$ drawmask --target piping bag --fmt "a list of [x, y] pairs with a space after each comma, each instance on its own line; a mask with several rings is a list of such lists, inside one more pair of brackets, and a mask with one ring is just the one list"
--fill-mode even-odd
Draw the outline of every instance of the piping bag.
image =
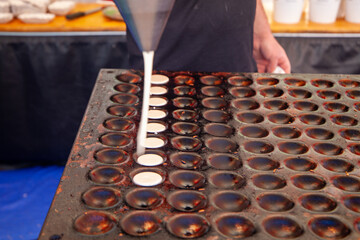
[[150, 96], [151, 78], [153, 67], [153, 63], [154, 53], [157, 48], [168, 19], [174, 4], [176, 0], [114, 0], [114, 1], [123, 17], [127, 27], [132, 35], [139, 49], [142, 51], [144, 60], [144, 89], [141, 118], [137, 138], [137, 155], [139, 156], [145, 153], [146, 128], [148, 120], [149, 102]]

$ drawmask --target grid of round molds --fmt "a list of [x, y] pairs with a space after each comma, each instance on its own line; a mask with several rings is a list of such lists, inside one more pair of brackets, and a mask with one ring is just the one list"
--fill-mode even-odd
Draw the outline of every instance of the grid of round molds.
[[[90, 171], [89, 178], [94, 185], [83, 193], [81, 200], [88, 209], [87, 213], [78, 217], [74, 223], [74, 228], [84, 235], [97, 235], [106, 233], [119, 226], [123, 234], [135, 237], [159, 235], [169, 238], [203, 238], [207, 237], [265, 239], [349, 239], [359, 233], [360, 182], [357, 157], [360, 153], [357, 111], [359, 107], [359, 98], [360, 80], [348, 79], [339, 80], [305, 76], [294, 76], [290, 77], [258, 75], [167, 73], [171, 80], [167, 84], [160, 79], [154, 86], [153, 95], [160, 101], [151, 107], [160, 118], [151, 118], [151, 123], [163, 130], [151, 131], [151, 137], [162, 137], [168, 148], [147, 149], [146, 155], [153, 161], [132, 154], [135, 144], [124, 141], [136, 135], [131, 125], [139, 119], [138, 111], [140, 102], [128, 94], [138, 96], [141, 78], [128, 76], [117, 77], [125, 81], [116, 84], [114, 95], [110, 100], [112, 105], [106, 109], [110, 116], [104, 120], [103, 126], [106, 130], [99, 139], [104, 146], [93, 154], [98, 166]], [[140, 177], [140, 184], [134, 177], [144, 172], [152, 172], [155, 184], [145, 185], [149, 181]], [[125, 208], [125, 213], [121, 215], [113, 214], [114, 210]], [[131, 162], [139, 166], [132, 170], [127, 167]], [[161, 100], [170, 99], [164, 104], [160, 104]], [[99, 228], [100, 222], [104, 224], [104, 229]], [[127, 103], [122, 99], [129, 99], [131, 104]], [[133, 186], [126, 189], [118, 186]]]

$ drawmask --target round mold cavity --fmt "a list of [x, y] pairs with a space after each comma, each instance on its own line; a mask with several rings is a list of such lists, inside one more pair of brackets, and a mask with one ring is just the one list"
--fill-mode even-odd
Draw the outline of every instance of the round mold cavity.
[[221, 191], [216, 193], [211, 196], [211, 201], [212, 205], [219, 209], [223, 211], [234, 212], [239, 212], [243, 210], [249, 206], [250, 202], [248, 198], [236, 191], [232, 191], [229, 190], [225, 191]]
[[167, 115], [167, 111], [165, 110], [150, 109], [148, 113], [148, 118], [153, 120], [157, 120], [165, 118]]
[[156, 189], [144, 188], [136, 188], [127, 193], [125, 197], [125, 201], [126, 201], [128, 205], [136, 209], [145, 210], [151, 210], [157, 208], [163, 204], [165, 199], [163, 195], [160, 191]]
[[303, 230], [298, 223], [294, 220], [290, 218], [281, 216], [273, 216], [275, 217], [270, 217], [264, 220], [262, 224], [266, 232], [272, 236], [272, 237], [284, 239], [291, 239], [296, 238], [302, 235], [303, 234]]
[[289, 199], [289, 198], [281, 194], [266, 193], [259, 196], [256, 199], [260, 207], [268, 211], [275, 212], [282, 212], [287, 211], [293, 208], [294, 206], [294, 202]]
[[322, 166], [326, 169], [333, 172], [344, 173], [350, 172], [353, 171], [354, 167], [354, 165], [350, 163], [345, 160], [337, 158], [333, 159], [325, 159], [321, 161]]
[[167, 93], [168, 91], [169, 90], [165, 87], [157, 86], [152, 86], [150, 89], [150, 95], [163, 95]]
[[174, 99], [173, 100], [173, 104], [175, 107], [182, 108], [195, 108], [198, 104], [198, 103], [195, 99], [188, 97], [178, 97]]
[[333, 217], [324, 216], [322, 217], [316, 217], [310, 220], [308, 224], [309, 228], [311, 229], [314, 234], [322, 238], [329, 239], [342, 239], [349, 235], [351, 231], [342, 221], [338, 219]]
[[326, 123], [326, 119], [324, 117], [314, 114], [301, 114], [303, 115], [299, 115], [299, 117], [300, 121], [308, 125], [322, 125]]
[[141, 77], [135, 74], [131, 73], [127, 72], [129, 73], [123, 73], [117, 76], [116, 75], [116, 79], [122, 82], [127, 83], [138, 83], [142, 81]]
[[250, 99], [236, 99], [231, 102], [231, 104], [232, 106], [239, 110], [254, 110], [259, 108], [260, 107], [259, 103], [254, 100]]
[[272, 129], [274, 135], [280, 138], [286, 139], [290, 139], [299, 138], [301, 135], [301, 131], [294, 127], [277, 127]]
[[176, 191], [172, 191], [167, 198], [167, 202], [174, 208], [179, 211], [186, 212], [196, 212], [203, 209], [207, 206], [207, 197], [203, 194], [197, 191], [189, 190], [180, 190]]
[[304, 143], [300, 142], [282, 142], [278, 144], [278, 147], [280, 151], [288, 154], [292, 154], [296, 155], [305, 154], [309, 149]]
[[190, 86], [194, 85], [195, 81], [196, 80], [192, 77], [187, 75], [179, 75], [174, 78], [174, 83], [177, 85], [192, 85]]
[[334, 144], [328, 143], [317, 143], [313, 145], [314, 150], [318, 153], [324, 155], [333, 156], [337, 155], [341, 155], [343, 153], [343, 149], [339, 146]]
[[160, 169], [156, 168], [141, 168], [131, 172], [130, 175], [131, 178], [133, 183], [138, 186], [145, 187], [152, 187], [161, 184], [165, 179], [165, 172]]
[[304, 101], [297, 101], [293, 103], [295, 108], [301, 111], [304, 111], [309, 112], [318, 110], [319, 106], [316, 104], [312, 102]]
[[310, 211], [317, 212], [329, 212], [334, 210], [337, 206], [337, 204], [335, 200], [325, 195], [319, 194], [307, 194], [300, 197], [299, 201], [304, 208]]
[[225, 94], [225, 92], [222, 88], [215, 86], [205, 86], [207, 87], [202, 87], [201, 89], [201, 93], [206, 96], [211, 97], [217, 97], [221, 96]]
[[355, 141], [360, 141], [360, 131], [356, 129], [341, 129], [339, 132], [342, 137], [348, 140]]
[[196, 135], [200, 132], [200, 128], [197, 124], [185, 122], [175, 122], [171, 127], [174, 133], [181, 135]]
[[127, 179], [123, 170], [119, 168], [113, 167], [103, 166], [101, 166], [94, 169], [89, 172], [89, 177], [91, 181], [97, 184], [105, 185], [109, 185], [116, 184], [123, 182]]
[[248, 165], [252, 168], [256, 170], [263, 171], [272, 171], [280, 167], [280, 163], [269, 158], [265, 157], [254, 157], [249, 159], [248, 160]]
[[253, 223], [249, 220], [246, 218], [233, 213], [227, 213], [221, 215], [215, 219], [215, 226], [216, 230], [227, 238], [232, 239], [237, 239], [244, 238], [252, 236], [255, 232], [255, 227]]
[[119, 84], [114, 87], [115, 90], [122, 93], [135, 94], [137, 94], [140, 90], [140, 89], [137, 85], [125, 83], [121, 83], [123, 84]]
[[255, 125], [251, 126], [247, 126], [240, 128], [240, 130], [241, 134], [247, 137], [254, 138], [263, 138], [269, 135], [269, 133], [265, 128]]
[[334, 137], [334, 133], [326, 129], [320, 128], [309, 128], [305, 130], [306, 135], [310, 137], [311, 138], [319, 140], [328, 140], [333, 138]]
[[202, 157], [198, 154], [194, 153], [182, 152], [177, 152], [179, 153], [174, 153], [170, 155], [170, 160], [172, 164], [179, 168], [186, 169], [196, 169], [200, 167], [202, 165], [203, 161]]
[[120, 93], [118, 94], [112, 95], [110, 99], [115, 103], [121, 104], [124, 105], [134, 105], [138, 103], [139, 102], [139, 98], [136, 95], [124, 93]]
[[158, 85], [160, 85], [165, 84], [169, 82], [169, 77], [168, 77], [164, 75], [158, 74], [153, 74], [151, 77], [151, 84]]
[[207, 97], [209, 98], [204, 98], [201, 102], [204, 107], [212, 109], [218, 109], [223, 108], [227, 106], [227, 102], [224, 99], [216, 97]]
[[181, 151], [195, 151], [199, 150], [202, 146], [202, 143], [200, 139], [192, 137], [178, 136], [171, 139], [171, 143], [174, 148], [177, 149]]
[[270, 86], [277, 85], [279, 82], [279, 80], [275, 78], [266, 77], [263, 77], [256, 79], [257, 84], [262, 85]]
[[228, 152], [234, 152], [236, 151], [238, 147], [236, 143], [232, 140], [228, 138], [212, 137], [210, 137], [206, 139], [205, 142], [206, 147], [214, 151], [219, 152], [225, 153]]
[[125, 147], [129, 147], [133, 143], [133, 139], [128, 135], [127, 134], [115, 133], [106, 133], [100, 137], [100, 142], [105, 145], [109, 146], [125, 148]]
[[289, 85], [290, 86], [301, 87], [306, 85], [306, 81], [301, 79], [295, 78], [288, 78], [284, 79], [285, 84]]
[[360, 82], [354, 80], [348, 79], [341, 79], [340, 81], [339, 79], [339, 84], [344, 87], [349, 88], [355, 88], [360, 86]]
[[321, 99], [332, 100], [337, 100], [341, 98], [341, 94], [335, 91], [327, 90], [318, 90], [317, 93], [318, 97], [323, 98]]
[[135, 108], [128, 106], [114, 105], [116, 106], [112, 106], [107, 109], [107, 112], [112, 115], [124, 118], [129, 118], [133, 117], [137, 115], [137, 111]]
[[214, 136], [221, 137], [228, 137], [232, 135], [234, 131], [234, 130], [231, 126], [219, 123], [209, 123], [204, 126], [204, 131], [209, 134]]
[[119, 204], [121, 201], [121, 194], [119, 190], [113, 188], [105, 187], [93, 187], [82, 194], [82, 200], [85, 205], [90, 208], [99, 209], [107, 209], [112, 208]]
[[215, 153], [210, 155], [206, 158], [208, 165], [216, 169], [227, 170], [232, 170], [240, 168], [242, 166], [242, 162], [241, 161], [236, 155], [220, 153]]
[[236, 119], [244, 123], [251, 123], [255, 124], [256, 123], [260, 123], [264, 121], [264, 117], [261, 115], [257, 113], [251, 112], [244, 112], [236, 114]]
[[172, 112], [172, 116], [177, 120], [186, 121], [191, 121], [197, 118], [197, 114], [196, 112], [192, 110], [183, 109], [179, 109]]
[[349, 98], [358, 100], [359, 98], [360, 100], [360, 91], [358, 90], [349, 90], [345, 92], [347, 93], [346, 94]]
[[104, 234], [112, 230], [117, 224], [117, 220], [115, 216], [106, 212], [98, 211], [88, 211], [83, 214], [77, 217], [74, 222], [74, 229], [78, 232], [82, 234], [94, 236]]
[[128, 161], [130, 158], [128, 153], [122, 150], [114, 148], [103, 148], [105, 149], [101, 149], [95, 152], [94, 157], [98, 162], [106, 164], [122, 164]]
[[249, 152], [259, 154], [266, 154], [270, 153], [274, 151], [274, 146], [269, 143], [261, 141], [249, 141], [244, 144], [244, 148]]
[[230, 117], [229, 113], [226, 112], [221, 110], [206, 110], [208, 111], [204, 111], [202, 114], [205, 119], [211, 122], [225, 123], [226, 122], [230, 119]]
[[264, 105], [265, 108], [272, 110], [284, 110], [288, 108], [289, 108], [289, 106], [285, 101], [279, 100], [267, 100], [269, 101], [264, 101], [263, 105]]
[[205, 179], [204, 175], [199, 172], [195, 171], [180, 170], [170, 173], [169, 177], [169, 181], [175, 186], [179, 188], [186, 189], [198, 189], [204, 187], [205, 183]]
[[346, 196], [343, 198], [343, 202], [346, 207], [351, 210], [355, 212], [360, 213], [360, 196], [358, 195], [349, 195], [351, 196]]
[[229, 90], [229, 91], [232, 96], [236, 98], [246, 98], [251, 97], [256, 95], [256, 93], [252, 88], [246, 87], [234, 87]]
[[285, 162], [285, 166], [290, 169], [296, 171], [310, 171], [314, 170], [317, 166], [318, 165], [314, 162], [306, 158], [299, 157], [295, 157], [293, 158], [289, 158], [284, 161]]
[[253, 84], [253, 81], [250, 79], [243, 76], [233, 76], [229, 78], [227, 79], [229, 80], [227, 80], [230, 85], [237, 86], [242, 86], [244, 87], [249, 86]]
[[162, 97], [150, 97], [149, 102], [149, 106], [154, 107], [161, 107], [165, 106], [168, 102], [168, 100], [166, 98]]
[[158, 135], [149, 135], [145, 140], [145, 147], [151, 149], [155, 149], [163, 147], [167, 144], [167, 140], [164, 136]]
[[154, 133], [154, 134], [163, 132], [167, 130], [167, 126], [165, 122], [157, 121], [148, 121], [146, 129], [148, 133]]
[[312, 81], [311, 79], [311, 84], [316, 87], [319, 88], [332, 88], [334, 86], [334, 82], [330, 81], [331, 80], [321, 79], [313, 79]]
[[208, 76], [204, 76], [200, 77], [200, 80], [202, 84], [207, 85], [213, 86], [216, 85], [221, 85], [223, 82], [219, 77], [211, 75], [206, 75]]
[[212, 173], [209, 175], [209, 180], [210, 184], [217, 188], [224, 189], [237, 189], [241, 187], [245, 184], [245, 179], [238, 174], [237, 174], [233, 172], [221, 171], [217, 171]]
[[162, 164], [166, 161], [166, 155], [163, 151], [155, 150], [146, 150], [144, 154], [140, 156], [137, 156], [136, 152], [133, 156], [134, 160], [140, 165], [148, 167], [161, 165]]
[[196, 92], [195, 88], [194, 88], [190, 86], [178, 86], [174, 88], [174, 91], [173, 89], [175, 95], [180, 96], [193, 96], [197, 93]]
[[143, 236], [148, 236], [155, 233], [160, 230], [161, 226], [161, 221], [154, 213], [147, 211], [134, 211], [136, 212], [132, 212], [121, 219], [120, 224], [123, 231], [132, 236], [140, 237]]
[[290, 124], [294, 122], [295, 120], [295, 118], [287, 113], [272, 113], [268, 115], [268, 117], [269, 121], [276, 124]]
[[360, 192], [360, 180], [357, 178], [349, 176], [336, 176], [332, 178], [332, 182], [334, 186], [344, 191], [355, 192]]
[[252, 179], [254, 185], [259, 188], [269, 190], [275, 190], [283, 188], [286, 186], [286, 182], [285, 179], [282, 178], [273, 174], [258, 174], [260, 175], [255, 175]]
[[113, 118], [105, 120], [104, 125], [104, 127], [110, 130], [122, 132], [127, 133], [133, 132], [135, 129], [135, 124], [132, 120], [120, 118]]
[[282, 96], [284, 93], [282, 89], [273, 87], [268, 87], [270, 88], [266, 88], [260, 89], [260, 94], [266, 98], [274, 98]]
[[345, 126], [354, 126], [358, 124], [358, 120], [352, 117], [344, 115], [334, 115], [330, 117], [331, 121], [338, 125]]
[[294, 88], [290, 88], [292, 89], [288, 89], [288, 94], [293, 97], [299, 99], [306, 99], [311, 97], [312, 95], [312, 93], [304, 89]]
[[294, 186], [295, 186], [300, 189], [307, 190], [318, 190], [323, 189], [326, 185], [326, 181], [322, 178], [314, 175], [310, 175], [306, 174], [307, 175], [297, 175], [292, 177], [291, 180]]
[[209, 230], [210, 229], [210, 225], [206, 218], [200, 215], [196, 214], [179, 214], [172, 216], [168, 221], [166, 225], [168, 231], [175, 236], [181, 238], [189, 239], [192, 238], [197, 238], [201, 237], [206, 234]]
[[329, 111], [332, 112], [340, 113], [347, 112], [349, 111], [349, 107], [341, 103], [335, 102], [327, 102], [325, 103], [324, 104], [324, 108]]

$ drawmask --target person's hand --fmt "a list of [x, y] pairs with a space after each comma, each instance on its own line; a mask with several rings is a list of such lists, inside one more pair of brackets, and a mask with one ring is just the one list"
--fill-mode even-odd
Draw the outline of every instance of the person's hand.
[[254, 41], [253, 56], [256, 62], [259, 73], [273, 73], [277, 66], [281, 67], [286, 73], [291, 73], [291, 67], [290, 62], [285, 51], [271, 34], [267, 34], [269, 35], [258, 37], [254, 37]]

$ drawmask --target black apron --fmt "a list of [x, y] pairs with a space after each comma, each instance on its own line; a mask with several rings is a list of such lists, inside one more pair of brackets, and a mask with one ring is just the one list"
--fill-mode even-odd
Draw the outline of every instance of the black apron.
[[[256, 71], [256, 65], [252, 57], [253, 43], [253, 27], [255, 15], [256, 4], [256, 0], [177, 0], [170, 16], [157, 50], [155, 51], [154, 69], [158, 70], [179, 71], [198, 71], [213, 72], [217, 71], [236, 72], [252, 72]], [[130, 54], [130, 68], [143, 70], [143, 62], [142, 55], [137, 46], [130, 33], [128, 31], [128, 46]]]

